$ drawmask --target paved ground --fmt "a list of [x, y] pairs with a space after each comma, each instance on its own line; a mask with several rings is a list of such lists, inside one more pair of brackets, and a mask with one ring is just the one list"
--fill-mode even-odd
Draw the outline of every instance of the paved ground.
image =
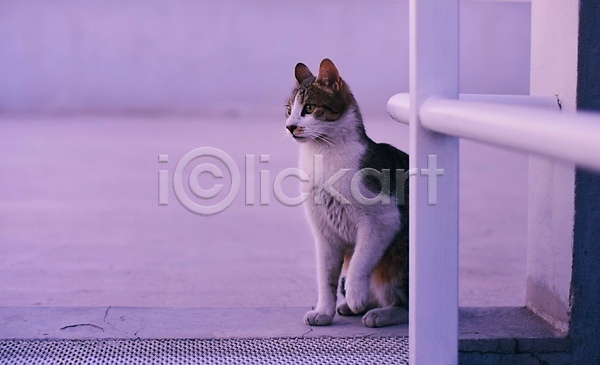
[[[297, 166], [297, 145], [285, 135], [281, 116], [275, 112], [246, 118], [237, 116], [171, 117], [88, 117], [0, 118], [0, 251], [0, 306], [32, 307], [36, 306], [121, 307], [194, 307], [207, 308], [310, 307], [316, 300], [313, 245], [301, 207], [289, 207], [277, 202], [272, 192], [268, 193], [270, 204], [260, 206], [260, 170], [269, 170], [271, 182], [282, 169]], [[524, 156], [464, 141], [461, 146], [461, 223], [460, 304], [467, 306], [524, 305], [527, 160]], [[169, 186], [168, 206], [158, 206], [158, 170], [168, 170], [171, 177], [179, 159], [190, 151], [203, 145], [222, 149], [235, 160], [243, 177], [240, 191], [232, 205], [221, 213], [207, 217], [193, 214], [180, 205]], [[367, 131], [375, 140], [391, 142], [407, 150], [407, 128], [384, 117], [367, 117]], [[244, 182], [245, 156], [254, 154], [255, 205], [245, 205]], [[284, 183], [284, 191], [291, 196], [296, 191], [293, 177]], [[159, 154], [169, 155], [168, 163], [158, 163]], [[207, 188], [212, 185], [203, 176], [199, 184]], [[260, 163], [260, 155], [269, 155], [269, 161]]]

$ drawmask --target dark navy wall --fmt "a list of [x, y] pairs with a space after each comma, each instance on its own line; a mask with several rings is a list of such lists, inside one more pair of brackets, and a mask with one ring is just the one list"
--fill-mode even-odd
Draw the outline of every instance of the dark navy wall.
[[[575, 214], [574, 237], [573, 268], [571, 291], [572, 310], [571, 315], [570, 334], [572, 341], [572, 359], [574, 364], [600, 364], [600, 174], [578, 169], [575, 178]], [[600, 5], [598, 0], [580, 0], [580, 16], [578, 60], [577, 106], [579, 110], [600, 111]], [[597, 140], [600, 144], [600, 135]]]

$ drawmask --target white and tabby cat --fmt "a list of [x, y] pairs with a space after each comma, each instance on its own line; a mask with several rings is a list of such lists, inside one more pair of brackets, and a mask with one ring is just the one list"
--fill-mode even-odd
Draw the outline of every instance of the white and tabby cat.
[[[306, 203], [306, 211], [316, 241], [318, 278], [318, 302], [316, 308], [306, 313], [304, 320], [308, 325], [329, 325], [332, 321], [336, 310], [338, 285], [345, 298], [337, 307], [339, 315], [363, 315], [363, 322], [366, 326], [377, 327], [408, 322], [408, 183], [403, 172], [408, 170], [408, 155], [390, 145], [375, 143], [366, 135], [359, 108], [346, 82], [342, 80], [334, 64], [327, 58], [321, 62], [317, 78], [302, 62], [295, 66], [296, 85], [286, 105], [287, 120], [286, 127], [296, 141], [300, 142], [300, 169], [309, 175], [313, 183], [303, 186], [310, 198]], [[352, 178], [364, 168], [390, 171], [388, 180], [369, 174], [359, 175], [358, 185], [359, 195], [351, 189]], [[391, 203], [365, 204], [361, 196], [371, 199], [382, 196], [390, 197]], [[314, 175], [322, 172], [322, 177]]]

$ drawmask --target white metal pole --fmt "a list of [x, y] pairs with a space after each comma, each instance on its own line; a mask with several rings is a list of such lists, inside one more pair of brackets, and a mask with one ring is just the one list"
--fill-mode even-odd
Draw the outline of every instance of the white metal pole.
[[[415, 365], [442, 365], [457, 364], [458, 354], [458, 141], [455, 137], [447, 136], [428, 131], [420, 123], [419, 110], [424, 102], [431, 97], [458, 98], [459, 0], [410, 0], [410, 166], [421, 173], [410, 179], [410, 265], [409, 340], [410, 364]], [[436, 169], [443, 169], [443, 175], [439, 176], [439, 171], [432, 171], [431, 162], [438, 164]], [[437, 184], [431, 184], [431, 176], [438, 179]]]

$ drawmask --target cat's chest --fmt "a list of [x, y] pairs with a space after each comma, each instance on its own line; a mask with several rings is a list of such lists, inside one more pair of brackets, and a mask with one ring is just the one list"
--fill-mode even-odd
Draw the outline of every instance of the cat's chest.
[[334, 188], [332, 189], [327, 189], [334, 193], [334, 189], [342, 194], [346, 199], [350, 199], [351, 191], [350, 192], [352, 179], [360, 169], [361, 159], [365, 151], [365, 147], [359, 143], [354, 143], [347, 145], [338, 147], [334, 149], [321, 149], [308, 146], [301, 148], [300, 155], [300, 169], [310, 178], [310, 183], [306, 185], [304, 191], [316, 191], [315, 188]]
[[352, 180], [359, 169], [361, 157], [365, 150], [360, 145], [342, 152], [334, 153], [316, 150], [306, 150], [301, 152], [300, 167], [310, 177], [310, 183], [305, 186], [305, 192], [309, 193], [309, 199], [307, 207], [314, 224], [319, 225], [321, 232], [326, 231], [340, 237], [347, 242], [355, 241], [357, 215], [361, 214], [356, 208], [356, 203], [353, 197], [352, 186]]

